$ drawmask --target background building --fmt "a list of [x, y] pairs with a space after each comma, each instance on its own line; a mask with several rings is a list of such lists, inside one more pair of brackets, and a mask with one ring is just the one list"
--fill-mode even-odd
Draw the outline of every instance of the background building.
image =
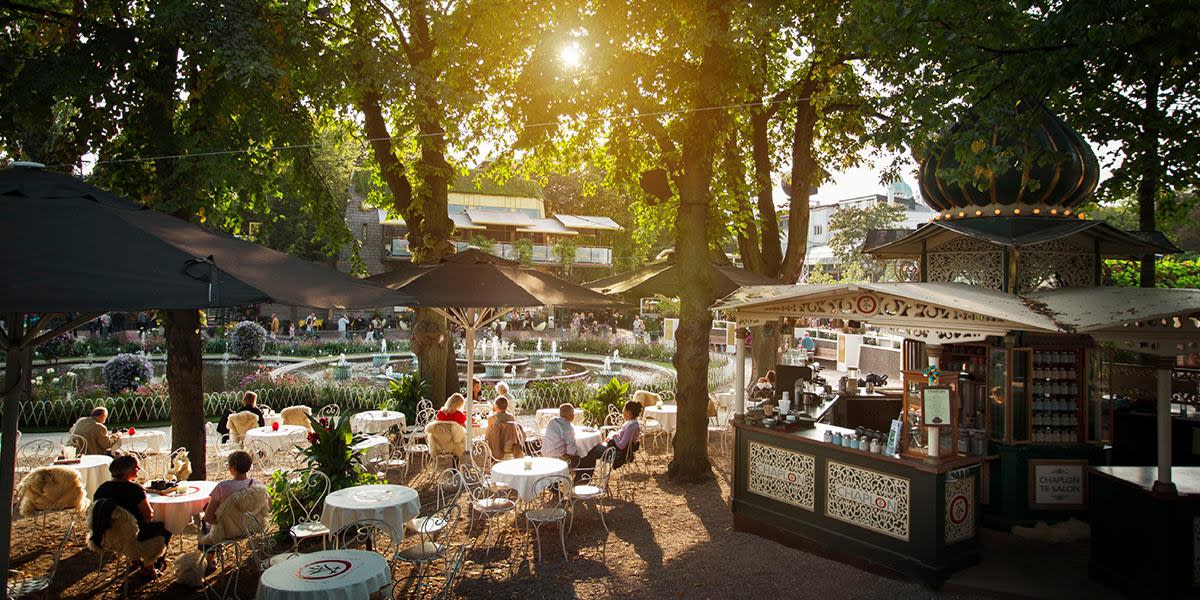
[[[905, 211], [903, 220], [893, 226], [899, 229], [914, 229], [930, 221], [934, 214], [932, 210], [921, 201], [915, 198], [912, 188], [899, 180], [889, 185], [886, 194], [874, 194], [843, 199], [827, 204], [810, 204], [810, 227], [805, 263], [811, 267], [819, 267], [825, 270], [836, 270], [837, 259], [829, 243], [832, 234], [829, 230], [829, 224], [835, 212], [843, 208], [865, 208], [873, 204], [892, 203], [903, 205]], [[786, 217], [782, 225], [782, 231], [787, 232]]]
[[[608, 269], [613, 265], [612, 236], [623, 228], [610, 218], [591, 215], [546, 214], [545, 205], [536, 186], [524, 181], [511, 181], [503, 185], [477, 181], [474, 175], [459, 177], [449, 191], [448, 214], [455, 226], [453, 238], [459, 251], [473, 244], [507, 259], [519, 260], [518, 248], [527, 240], [530, 248], [529, 264], [550, 269], [561, 267], [562, 261], [553, 248], [560, 243], [574, 247], [573, 269]], [[401, 217], [389, 218], [386, 210], [368, 206], [361, 191], [352, 189], [345, 215], [347, 225], [361, 246], [359, 253], [371, 275], [388, 270], [388, 263], [410, 262], [406, 224]], [[338, 268], [349, 273], [352, 250], [347, 247], [339, 257]]]

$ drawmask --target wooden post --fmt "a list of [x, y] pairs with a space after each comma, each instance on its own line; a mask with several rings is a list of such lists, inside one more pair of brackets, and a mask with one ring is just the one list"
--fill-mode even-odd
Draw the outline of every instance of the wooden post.
[[1170, 412], [1171, 396], [1171, 380], [1174, 358], [1160, 357], [1156, 359], [1157, 397], [1156, 415], [1157, 433], [1157, 477], [1152, 487], [1155, 493], [1177, 494], [1177, 489], [1172, 480], [1171, 449], [1172, 443], [1172, 421]]
[[[4, 505], [11, 508], [15, 476], [15, 457], [17, 449], [17, 434], [21, 397], [26, 389], [31, 376], [32, 349], [24, 335], [24, 315], [20, 313], [10, 313], [5, 316], [8, 339], [6, 374], [4, 385], [3, 426], [2, 440], [0, 440], [0, 495], [6, 500]], [[7, 516], [0, 519], [0, 562], [0, 589], [7, 590], [10, 563], [12, 519]]]
[[735, 398], [735, 415], [740, 417], [745, 415], [746, 374], [745, 369], [745, 358], [746, 352], [744, 331], [740, 328], [735, 329]]

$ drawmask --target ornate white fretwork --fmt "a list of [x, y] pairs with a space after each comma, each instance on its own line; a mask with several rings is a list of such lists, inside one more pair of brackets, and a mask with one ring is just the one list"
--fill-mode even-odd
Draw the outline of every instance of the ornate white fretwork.
[[[876, 292], [860, 292], [834, 297], [803, 299], [753, 308], [753, 312], [797, 316], [869, 320], [873, 317], [900, 317], [923, 320], [935, 324], [943, 325], [949, 329], [959, 329], [954, 325], [977, 324], [1001, 324], [1000, 319], [972, 312]], [[743, 320], [739, 312], [739, 323]]]
[[961, 477], [955, 481], [947, 480], [945, 486], [945, 542], [948, 544], [973, 537], [975, 533], [975, 476]]
[[966, 333], [958, 331], [903, 328], [890, 328], [884, 330], [900, 337], [937, 344], [952, 342], [962, 343], [982, 341], [987, 338], [989, 334], [977, 333]]
[[981, 240], [965, 237], [959, 237], [927, 251], [928, 274], [927, 282], [964, 283], [992, 289], [1003, 289], [1003, 249], [997, 246]]
[[748, 471], [748, 491], [811, 511], [814, 511], [815, 485], [815, 458], [811, 455], [795, 452], [772, 446], [751, 442], [749, 446]]
[[1042, 287], [1056, 288], [1091, 287], [1097, 285], [1095, 278], [1095, 259], [1093, 251], [1065, 240], [1059, 239], [1025, 247], [1018, 255], [1018, 293], [1030, 292]]
[[827, 461], [826, 511], [827, 516], [906, 541], [909, 539], [910, 510], [910, 480], [834, 461]]

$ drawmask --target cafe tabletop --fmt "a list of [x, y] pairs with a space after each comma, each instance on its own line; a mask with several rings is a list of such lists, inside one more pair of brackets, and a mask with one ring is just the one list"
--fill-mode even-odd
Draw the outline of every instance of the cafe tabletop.
[[354, 486], [331, 492], [325, 499], [321, 514], [320, 520], [331, 532], [336, 532], [352, 522], [364, 519], [378, 519], [391, 524], [398, 536], [403, 536], [405, 523], [419, 515], [421, 507], [420, 499], [416, 490], [405, 486], [386, 484]]
[[168, 450], [166, 434], [162, 431], [150, 430], [134, 430], [134, 434], [118, 431], [119, 449], [127, 451], [135, 451], [150, 454], [157, 454]]
[[[569, 476], [569, 465], [564, 461], [559, 459], [546, 457], [526, 457], [497, 462], [492, 469], [493, 478], [496, 482], [505, 484], [517, 491], [519, 498], [526, 501], [534, 499], [543, 489], [537, 489], [537, 482], [542, 478], [556, 475]], [[529, 468], [525, 469], [527, 461]]]
[[385, 433], [390, 427], [395, 426], [401, 429], [406, 428], [406, 418], [403, 412], [392, 410], [387, 411], [377, 410], [358, 412], [350, 417], [352, 431], [371, 434]]
[[108, 467], [113, 461], [112, 457], [104, 455], [81, 455], [78, 463], [55, 465], [70, 468], [80, 473], [87, 497], [91, 498], [98, 487], [103, 483], [111, 478]]
[[365, 600], [373, 593], [383, 591], [383, 597], [390, 597], [392, 581], [389, 567], [385, 558], [374, 552], [359, 550], [328, 550], [299, 555], [271, 567], [261, 574], [256, 596], [257, 600]]
[[673, 433], [676, 427], [677, 405], [663, 405], [661, 406], [653, 406], [645, 408], [645, 413], [648, 418], [655, 419], [663, 428], [668, 434]]
[[155, 513], [154, 520], [163, 522], [168, 530], [174, 533], [178, 533], [186, 527], [193, 516], [197, 515], [204, 511], [213, 490], [218, 482], [212, 481], [185, 481], [179, 483], [179, 492], [163, 495], [147, 490], [147, 499]]
[[281, 425], [278, 429], [268, 426], [260, 427], [249, 430], [246, 434], [246, 441], [259, 440], [266, 444], [275, 452], [297, 445], [306, 445], [308, 430], [304, 427], [296, 425]]

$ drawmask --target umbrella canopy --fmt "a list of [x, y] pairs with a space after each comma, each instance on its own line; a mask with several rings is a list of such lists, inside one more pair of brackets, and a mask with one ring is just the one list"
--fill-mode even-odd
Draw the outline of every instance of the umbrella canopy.
[[[66, 175], [42, 171], [39, 165], [26, 164], [0, 171], [0, 290], [0, 312], [7, 321], [0, 345], [7, 352], [2, 447], [0, 454], [0, 497], [12, 497], [20, 394], [28, 387], [33, 347], [108, 310], [185, 309], [274, 301], [316, 307], [371, 307], [406, 304], [407, 296], [349, 276], [143, 207]], [[43, 319], [26, 332], [23, 314], [75, 312], [84, 313], [49, 331], [38, 331], [47, 319]], [[9, 563], [10, 519], [0, 520], [0, 588], [5, 587]]]
[[584, 287], [520, 264], [488, 254], [477, 249], [468, 249], [428, 265], [405, 265], [396, 270], [369, 277], [367, 281], [381, 284], [414, 298], [408, 305], [435, 308], [507, 308], [533, 306], [561, 306], [602, 308], [623, 306], [623, 302]]
[[6, 291], [0, 298], [0, 312], [92, 312], [118, 310], [196, 308], [237, 305], [269, 301], [320, 308], [372, 307], [402, 305], [409, 299], [389, 289], [357, 279], [329, 267], [312, 263], [160, 213], [65, 175], [28, 168], [11, 168], [0, 171], [0, 278]]
[[[638, 298], [660, 295], [671, 297], [677, 296], [679, 288], [679, 273], [677, 264], [673, 255], [663, 259], [634, 270], [593, 281], [585, 284], [588, 288], [607, 294]], [[709, 278], [711, 285], [713, 299], [722, 298], [745, 286], [774, 285], [781, 285], [780, 281], [752, 271], [731, 265], [712, 262], [709, 265]]]
[[[534, 306], [612, 307], [625, 305], [620, 301], [513, 261], [506, 260], [475, 249], [468, 249], [428, 265], [405, 265], [393, 271], [367, 278], [416, 298], [409, 305], [431, 308], [464, 328], [467, 371], [469, 377], [474, 378], [474, 333], [498, 319], [514, 307]], [[467, 414], [471, 416], [474, 399], [473, 387], [468, 381]], [[471, 439], [472, 421], [467, 419], [467, 440]]]

